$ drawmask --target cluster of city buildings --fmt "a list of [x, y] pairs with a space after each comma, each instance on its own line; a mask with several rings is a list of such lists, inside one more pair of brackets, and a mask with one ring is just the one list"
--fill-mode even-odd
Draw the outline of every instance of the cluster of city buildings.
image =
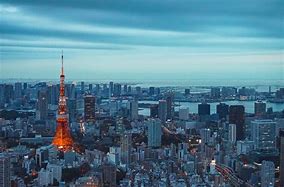
[[[193, 93], [187, 88], [183, 91], [178, 91], [173, 89], [153, 87], [148, 88], [111, 82], [107, 84], [68, 83], [64, 85], [64, 103], [66, 101], [66, 111], [62, 109], [62, 84], [56, 84], [49, 82], [33, 82], [25, 83], [0, 83], [0, 187], [51, 186], [106, 186], [110, 187], [121, 186], [157, 186], [161, 187], [172, 186], [176, 187], [191, 186], [259, 186], [263, 187], [284, 186], [284, 106], [282, 111], [274, 111], [266, 106], [266, 102], [257, 100], [262, 99], [279, 101], [284, 98], [284, 87], [274, 92], [258, 92], [253, 89], [229, 87], [214, 87], [207, 93]], [[72, 138], [72, 148], [61, 151], [59, 145], [54, 143], [54, 136], [60, 137], [57, 127], [62, 116], [68, 120], [68, 126]], [[247, 113], [244, 105], [229, 105], [224, 102], [230, 99], [247, 100], [254, 100], [254, 113]], [[185, 107], [177, 109], [178, 103], [185, 100], [200, 102], [196, 114]], [[216, 112], [212, 113], [210, 101], [217, 101], [221, 102], [216, 107]], [[139, 112], [141, 108], [147, 107], [150, 111], [149, 115], [144, 115]], [[152, 104], [141, 102], [141, 100], [151, 100], [157, 102]], [[61, 136], [65, 136], [63, 130]]]

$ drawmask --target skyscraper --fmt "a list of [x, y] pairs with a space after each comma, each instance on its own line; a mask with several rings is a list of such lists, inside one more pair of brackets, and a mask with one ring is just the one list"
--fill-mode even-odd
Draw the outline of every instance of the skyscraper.
[[82, 80], [81, 84], [81, 88], [80, 89], [82, 94], [84, 94], [85, 90], [85, 84]]
[[121, 95], [121, 84], [117, 83], [114, 84], [113, 92], [113, 96], [117, 97]]
[[93, 89], [93, 84], [89, 84], [89, 91], [92, 95]]
[[216, 112], [219, 116], [220, 119], [226, 119], [228, 114], [229, 114], [229, 105], [228, 105], [224, 103], [219, 103], [216, 107]]
[[159, 100], [158, 111], [158, 116], [162, 123], [165, 123], [167, 119], [167, 104], [166, 100]]
[[276, 133], [275, 135], [276, 129], [276, 122], [271, 120], [255, 120], [251, 122], [252, 128], [252, 140], [254, 141], [256, 150], [257, 149], [264, 149], [266, 150], [271, 149], [275, 149], [276, 143]]
[[204, 103], [200, 103], [202, 104], [198, 104], [198, 115], [202, 116], [206, 115], [210, 115], [210, 104]]
[[173, 92], [169, 92], [169, 94], [168, 92], [166, 97], [167, 107], [167, 119], [172, 119], [174, 115], [174, 106], [173, 108], [174, 100], [174, 94]]
[[244, 132], [245, 114], [245, 109], [243, 105], [231, 105], [229, 108], [229, 123], [231, 124], [235, 124], [236, 126], [236, 138], [237, 140], [241, 140], [244, 139]]
[[157, 119], [151, 119], [147, 121], [148, 133], [148, 146], [151, 147], [160, 147], [161, 145], [161, 134], [162, 136], [161, 127], [161, 121]]
[[61, 58], [62, 60], [62, 65], [60, 79], [60, 92], [58, 108], [57, 120], [57, 124], [56, 133], [53, 140], [52, 144], [58, 148], [59, 150], [66, 151], [73, 149], [73, 139], [72, 139], [69, 127], [69, 122], [67, 112], [66, 102], [65, 91], [64, 80], [65, 78], [63, 66], [63, 53]]
[[273, 162], [271, 161], [267, 161], [263, 160], [261, 166], [261, 187], [274, 187], [275, 179], [275, 166]]
[[38, 108], [40, 116], [40, 120], [45, 120], [47, 119], [48, 111], [48, 103], [47, 92], [44, 88], [42, 91], [41, 89], [38, 93]]
[[0, 154], [0, 187], [10, 187], [10, 161], [9, 157], [3, 154]]
[[155, 118], [159, 117], [158, 116], [159, 110], [159, 105], [157, 104], [152, 104], [150, 107], [150, 117]]
[[110, 163], [105, 163], [107, 164], [103, 164], [103, 186], [106, 187], [114, 187], [118, 186], [116, 184], [116, 166]]
[[90, 95], [86, 95], [88, 96], [85, 96], [84, 101], [84, 118], [86, 122], [94, 122], [95, 120], [95, 103], [96, 101], [95, 96]]
[[52, 86], [48, 86], [48, 103], [50, 104], [55, 105], [59, 102], [58, 101], [59, 90], [57, 85], [50, 85]]
[[71, 123], [76, 121], [76, 100], [74, 99], [69, 99], [68, 97], [67, 103], [69, 118], [69, 120]]
[[266, 113], [266, 103], [259, 101], [257, 102], [255, 102], [254, 105], [254, 109], [255, 115], [262, 115]]
[[133, 120], [137, 120], [138, 118], [138, 102], [135, 98], [133, 101], [132, 99], [129, 103], [129, 109], [130, 119]]
[[234, 124], [229, 124], [229, 129], [228, 138], [229, 142], [232, 142], [230, 143], [235, 144], [236, 140], [236, 125]]
[[113, 94], [114, 87], [114, 83], [113, 82], [109, 82], [109, 96], [110, 98]]
[[130, 133], [124, 133], [121, 137], [121, 163], [127, 165], [128, 167], [131, 161], [130, 158], [131, 154], [132, 142], [132, 134]]
[[280, 130], [279, 137], [280, 135], [280, 178], [279, 176], [280, 180], [280, 186], [284, 186], [284, 129]]
[[19, 99], [22, 98], [22, 83], [20, 82], [16, 82], [15, 85], [15, 93], [14, 91], [15, 95], [15, 99]]

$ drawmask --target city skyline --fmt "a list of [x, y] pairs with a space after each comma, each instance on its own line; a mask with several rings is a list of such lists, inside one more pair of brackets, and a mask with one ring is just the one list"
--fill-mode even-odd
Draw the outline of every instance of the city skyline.
[[27, 1], [1, 1], [0, 6], [1, 18], [0, 22], [1, 42], [1, 78], [26, 78], [53, 79], [58, 76], [59, 59], [62, 48], [66, 57], [66, 71], [71, 79], [101, 79], [112, 80], [123, 79], [152, 80], [182, 79], [186, 80], [197, 79], [212, 79], [231, 80], [238, 79], [261, 80], [284, 80], [283, 43], [283, 1], [249, 1], [237, 2], [219, 1], [214, 3], [210, 2], [182, 1], [177, 2], [171, 1], [126, 1], [122, 2], [112, 1], [85, 1], [81, 3], [74, 1], [47, 2]]

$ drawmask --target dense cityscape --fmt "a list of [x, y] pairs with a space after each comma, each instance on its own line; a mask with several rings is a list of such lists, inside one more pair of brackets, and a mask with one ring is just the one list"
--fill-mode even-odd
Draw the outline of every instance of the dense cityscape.
[[[71, 83], [65, 83], [65, 79], [62, 53], [62, 67], [60, 75], [60, 84], [49, 82], [17, 82], [13, 84], [2, 81], [0, 85], [0, 130], [1, 136], [0, 145], [0, 186], [6, 187], [45, 186], [86, 186], [90, 187], [101, 186], [106, 187], [125, 186], [157, 186], [161, 187], [172, 186], [176, 187], [191, 186], [254, 186], [268, 187], [284, 185], [284, 87], [272, 92], [270, 86], [267, 92], [259, 92], [252, 88], [240, 87], [212, 87], [206, 92], [193, 92], [188, 88], [178, 91], [169, 87], [143, 87], [112, 82], [108, 84], [94, 84], [85, 82]], [[254, 112], [247, 112], [244, 105], [227, 105], [228, 101], [249, 101], [253, 104]], [[190, 111], [188, 107], [181, 106], [184, 101], [190, 104], [198, 104], [198, 112]], [[216, 112], [212, 112], [210, 103], [219, 102], [216, 106]], [[275, 111], [273, 107], [266, 106], [274, 102], [281, 110]], [[143, 111], [148, 108], [148, 113]]]
[[0, 0], [0, 187], [284, 187], [284, 0], [79, 0]]

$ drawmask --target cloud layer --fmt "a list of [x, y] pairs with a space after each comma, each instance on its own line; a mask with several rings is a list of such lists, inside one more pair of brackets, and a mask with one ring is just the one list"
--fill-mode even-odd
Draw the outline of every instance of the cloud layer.
[[[93, 78], [109, 74], [108, 79], [116, 72], [119, 78], [119, 72], [127, 72], [131, 74], [160, 71], [166, 74], [174, 68], [177, 74], [195, 73], [197, 77], [199, 71], [201, 75], [214, 70], [217, 74], [221, 73], [220, 69], [229, 72], [241, 73], [243, 69], [239, 64], [247, 65], [249, 70], [255, 70], [257, 76], [251, 77], [248, 71], [247, 78], [266, 78], [259, 74], [269, 70], [276, 74], [267, 78], [284, 79], [284, 57], [283, 53], [284, 41], [284, 1], [252, 0], [248, 1], [242, 0], [235, 1], [221, 0], [214, 1], [208, 0], [201, 1], [193, 0], [159, 0], [155, 1], [149, 0], [131, 0], [117, 1], [113, 0], [95, 1], [88, 0], [80, 2], [73, 0], [49, 1], [34, 1], [30, 0], [22, 1], [8, 1], [4, 0], [0, 2], [1, 64], [1, 78], [7, 78], [21, 76], [28, 78], [39, 77], [34, 71], [39, 71], [42, 66], [50, 67], [50, 73], [41, 75], [42, 77], [51, 78], [58, 72], [51, 73], [58, 66], [51, 62], [57, 62], [59, 54], [62, 48], [66, 53], [67, 58], [70, 62], [70, 73], [76, 78], [84, 78], [79, 71], [89, 72], [88, 77]], [[27, 73], [15, 67], [23, 67], [29, 64], [31, 72]], [[223, 67], [215, 68], [206, 68], [213, 63], [217, 64], [221, 63]], [[192, 70], [192, 66], [197, 63], [201, 65]], [[86, 67], [94, 67], [92, 72]], [[256, 70], [255, 66], [265, 69]], [[163, 62], [167, 62], [167, 67], [163, 66]], [[217, 62], [211, 60], [222, 60]], [[11, 72], [13, 70], [21, 73]], [[230, 67], [234, 67], [233, 71]]]

